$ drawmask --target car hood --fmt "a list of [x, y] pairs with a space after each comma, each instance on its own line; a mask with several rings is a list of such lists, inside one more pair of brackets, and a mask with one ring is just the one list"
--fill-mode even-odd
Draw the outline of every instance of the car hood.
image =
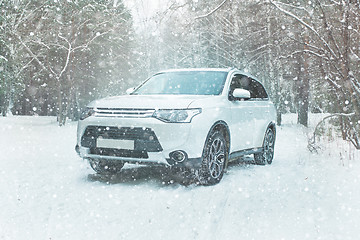
[[209, 98], [211, 96], [197, 95], [126, 95], [122, 96], [110, 97], [106, 98], [97, 100], [90, 103], [88, 107], [97, 108], [121, 108], [144, 109], [185, 109], [189, 107], [191, 103], [197, 100]]

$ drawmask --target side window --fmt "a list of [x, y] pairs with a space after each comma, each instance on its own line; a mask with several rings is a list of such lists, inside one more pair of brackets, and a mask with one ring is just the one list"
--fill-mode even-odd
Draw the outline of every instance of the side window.
[[268, 96], [262, 84], [257, 81], [253, 79], [251, 79], [251, 83], [249, 89], [247, 90], [249, 90], [251, 94], [251, 98], [262, 99], [267, 99], [268, 97]]
[[229, 100], [234, 100], [232, 94], [235, 88], [241, 88], [250, 91], [250, 95], [252, 99], [268, 99], [268, 96], [262, 84], [255, 80], [244, 75], [237, 74], [236, 76], [235, 74], [231, 82], [229, 92]]

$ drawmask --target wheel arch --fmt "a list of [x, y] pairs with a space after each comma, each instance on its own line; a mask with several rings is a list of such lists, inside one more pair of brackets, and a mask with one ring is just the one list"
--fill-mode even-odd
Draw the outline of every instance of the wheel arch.
[[[220, 131], [223, 135], [225, 138], [227, 144], [228, 154], [229, 156], [230, 152], [231, 138], [230, 134], [230, 130], [227, 123], [225, 121], [221, 120], [220, 120], [216, 122], [215, 122], [210, 129], [207, 135], [206, 140], [207, 142], [207, 140], [214, 131]], [[225, 168], [227, 167], [227, 164], [229, 160], [229, 157], [227, 157]], [[205, 143], [204, 147], [206, 145], [206, 141]]]

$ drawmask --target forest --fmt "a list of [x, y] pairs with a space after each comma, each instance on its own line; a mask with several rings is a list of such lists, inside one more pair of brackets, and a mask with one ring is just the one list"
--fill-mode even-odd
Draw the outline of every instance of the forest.
[[276, 0], [220, 0], [212, 1], [190, 0], [175, 0], [159, 1], [157, 9], [148, 9], [149, 1], [95, 0], [0, 0], [0, 115], [25, 115], [56, 116], [60, 127], [68, 120], [77, 120], [82, 109], [91, 101], [101, 97], [124, 94], [127, 88], [135, 86], [152, 74], [168, 68], [217, 67], [235, 67], [249, 72], [263, 82], [276, 106], [277, 112], [277, 123], [281, 126], [282, 114], [297, 113], [298, 123], [307, 126], [309, 113], [325, 113], [344, 140], [350, 141], [356, 148], [360, 148], [360, 0]]

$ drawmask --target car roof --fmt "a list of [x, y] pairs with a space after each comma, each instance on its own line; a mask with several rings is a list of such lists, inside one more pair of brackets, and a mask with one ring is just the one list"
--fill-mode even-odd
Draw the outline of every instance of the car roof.
[[235, 68], [229, 67], [227, 68], [187, 68], [173, 69], [169, 69], [157, 72], [156, 74], [171, 72], [175, 72], [192, 71], [213, 71], [222, 72], [226, 72], [230, 73], [231, 72], [235, 72], [239, 74], [242, 74], [254, 79], [258, 79], [249, 73], [248, 72], [239, 70]]
[[174, 72], [191, 71], [215, 71], [224, 72], [228, 72], [234, 69], [235, 68], [183, 68], [179, 69], [169, 69], [158, 72], [159, 73], [170, 72]]

